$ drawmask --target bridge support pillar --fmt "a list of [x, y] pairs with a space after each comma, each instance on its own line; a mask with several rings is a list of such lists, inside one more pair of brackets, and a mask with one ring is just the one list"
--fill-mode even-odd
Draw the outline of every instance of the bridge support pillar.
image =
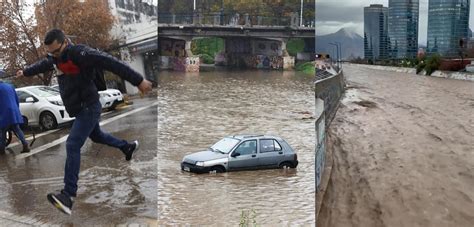
[[289, 55], [289, 54], [287, 50], [287, 45], [288, 39], [282, 39], [281, 42], [281, 46], [283, 62], [283, 68], [284, 70], [289, 69], [293, 69], [295, 65], [295, 57]]
[[192, 38], [186, 38], [185, 41], [185, 53], [186, 57], [190, 57], [195, 55], [192, 52], [192, 48], [191, 50], [192, 44]]

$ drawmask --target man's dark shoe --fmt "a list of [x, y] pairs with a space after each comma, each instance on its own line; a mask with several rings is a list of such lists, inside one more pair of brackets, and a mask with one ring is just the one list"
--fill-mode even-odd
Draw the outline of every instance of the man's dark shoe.
[[23, 149], [21, 153], [26, 153], [30, 152], [30, 149], [28, 144], [24, 144], [26, 145], [23, 145]]
[[138, 141], [136, 140], [131, 143], [125, 146], [125, 148], [121, 150], [125, 155], [125, 157], [126, 161], [130, 161], [134, 152], [138, 149], [139, 145]]
[[73, 201], [71, 197], [67, 195], [61, 190], [61, 192], [59, 193], [53, 194], [55, 193], [49, 193], [47, 196], [48, 201], [51, 203], [58, 209], [62, 212], [66, 214], [71, 215], [72, 211], [71, 211], [73, 203]]

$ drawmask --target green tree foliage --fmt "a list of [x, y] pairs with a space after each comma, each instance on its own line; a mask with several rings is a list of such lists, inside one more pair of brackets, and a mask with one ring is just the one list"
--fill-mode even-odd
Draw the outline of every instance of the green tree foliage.
[[434, 71], [438, 70], [438, 69], [441, 64], [441, 59], [440, 55], [436, 54], [432, 54], [434, 55], [429, 56], [427, 60], [426, 59], [426, 63], [425, 70], [427, 75], [431, 75]]
[[212, 56], [224, 50], [224, 40], [221, 38], [203, 38], [201, 39], [197, 39], [192, 41], [192, 44], [191, 49], [194, 54], [206, 54]]
[[[243, 14], [247, 13], [250, 15], [256, 15], [270, 17], [286, 17], [290, 16], [292, 12], [300, 12], [301, 0], [196, 0], [197, 9], [204, 14], [208, 14], [221, 12], [221, 10], [227, 15], [232, 15], [236, 13]], [[187, 0], [159, 0], [159, 13], [188, 14], [192, 14], [193, 10], [193, 1]], [[305, 20], [314, 20], [314, 0], [303, 0], [303, 15]]]
[[297, 56], [295, 55], [299, 52], [303, 52], [304, 51], [305, 43], [303, 39], [299, 38], [295, 38], [293, 39], [289, 39], [288, 43], [287, 44], [287, 49], [288, 53], [292, 56]]

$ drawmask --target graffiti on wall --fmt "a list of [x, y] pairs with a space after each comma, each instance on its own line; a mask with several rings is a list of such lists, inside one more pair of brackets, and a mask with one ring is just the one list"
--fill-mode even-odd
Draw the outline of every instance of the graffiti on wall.
[[249, 39], [237, 39], [229, 38], [228, 40], [227, 38], [225, 44], [226, 52], [236, 54], [241, 53], [239, 54], [245, 53], [249, 54], [252, 52], [251, 43]]
[[232, 66], [239, 67], [255, 68], [262, 69], [283, 69], [284, 64], [283, 63], [283, 57], [276, 56], [254, 55], [240, 55], [235, 54], [228, 56], [228, 64]]
[[199, 72], [200, 64], [200, 59], [197, 55], [197, 57], [187, 57], [186, 60], [185, 65], [186, 63], [186, 72]]
[[226, 57], [224, 52], [220, 52], [216, 54], [214, 59], [215, 65], [217, 65], [221, 66], [226, 65]]
[[179, 40], [161, 40], [160, 43], [161, 56], [167, 56], [180, 57], [184, 57], [185, 55], [185, 41]]
[[199, 72], [200, 63], [199, 58], [200, 57], [172, 57], [171, 59], [174, 71], [189, 72]]
[[262, 69], [282, 69], [283, 67], [283, 59], [282, 57], [274, 56], [256, 55], [252, 55], [254, 56], [249, 56], [245, 58], [248, 67]]
[[282, 55], [282, 52], [280, 42], [276, 41], [270, 41], [266, 40], [264, 41], [259, 40], [253, 42], [254, 48], [254, 54], [260, 55], [273, 56], [278, 56]]

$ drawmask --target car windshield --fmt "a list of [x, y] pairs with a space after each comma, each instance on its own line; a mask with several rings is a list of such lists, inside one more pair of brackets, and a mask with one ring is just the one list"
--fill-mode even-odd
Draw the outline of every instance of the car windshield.
[[217, 152], [225, 153], [229, 153], [235, 145], [239, 143], [240, 141], [240, 140], [232, 138], [223, 138], [212, 146], [211, 145], [210, 149]]
[[59, 95], [59, 92], [56, 90], [52, 88], [48, 87], [36, 87], [29, 89], [31, 92], [38, 96], [43, 97], [48, 97], [55, 96]]

